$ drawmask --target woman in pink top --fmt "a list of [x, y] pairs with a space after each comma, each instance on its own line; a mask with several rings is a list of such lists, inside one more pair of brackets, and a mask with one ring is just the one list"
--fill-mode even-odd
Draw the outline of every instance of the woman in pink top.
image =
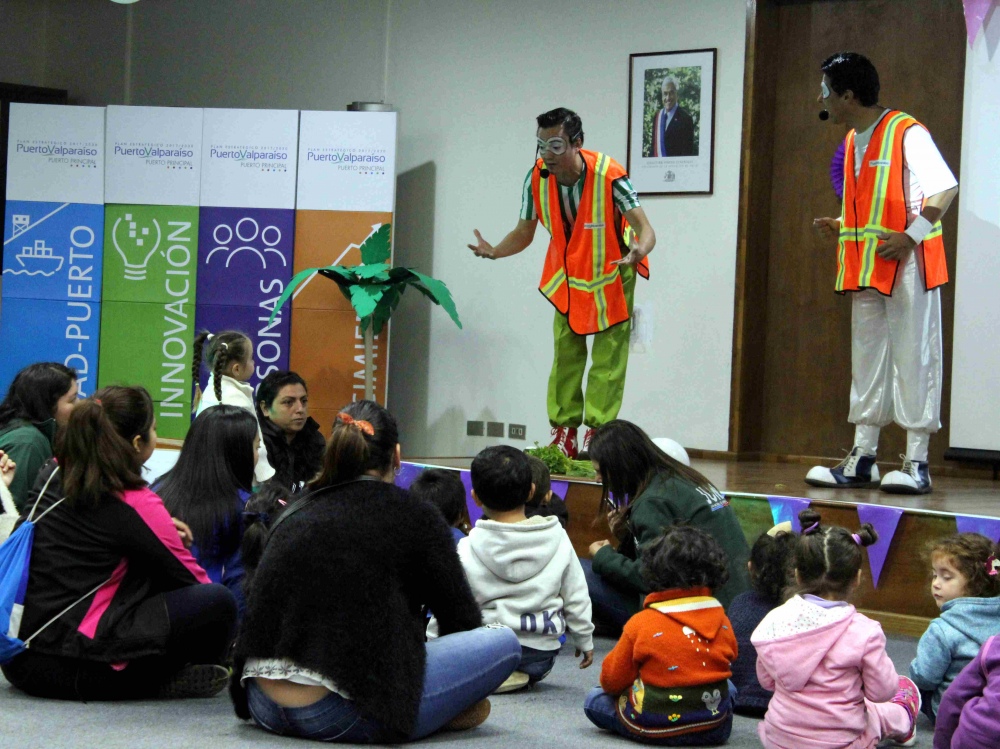
[[899, 677], [885, 651], [886, 640], [879, 624], [858, 613], [848, 602], [861, 579], [862, 547], [878, 541], [876, 531], [867, 523], [854, 535], [844, 528], [820, 525], [820, 515], [811, 509], [798, 514], [803, 530], [793, 551], [794, 595], [767, 615], [750, 638], [758, 653], [757, 671], [761, 686], [774, 692], [764, 719], [757, 728], [762, 742], [769, 749], [873, 749], [882, 740], [891, 739], [898, 745], [909, 746], [914, 743], [916, 718], [920, 705], [918, 689], [907, 677]]

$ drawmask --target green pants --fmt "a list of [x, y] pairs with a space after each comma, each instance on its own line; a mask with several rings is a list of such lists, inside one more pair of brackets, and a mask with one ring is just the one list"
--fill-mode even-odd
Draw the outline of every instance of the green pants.
[[[554, 357], [548, 385], [547, 407], [550, 424], [555, 427], [578, 427], [582, 423], [589, 427], [598, 427], [616, 418], [622, 404], [628, 359], [631, 328], [631, 318], [602, 332], [593, 334], [590, 371], [587, 379], [586, 398], [583, 389], [583, 382], [587, 361], [587, 336], [574, 333], [570, 328], [567, 317], [556, 310], [553, 327]], [[632, 314], [636, 274], [634, 268], [622, 267], [621, 274], [628, 312]]]

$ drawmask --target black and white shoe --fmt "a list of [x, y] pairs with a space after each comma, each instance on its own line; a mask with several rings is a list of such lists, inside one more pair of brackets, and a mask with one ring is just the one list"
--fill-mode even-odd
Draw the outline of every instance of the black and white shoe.
[[918, 495], [930, 493], [933, 489], [927, 461], [911, 461], [904, 457], [902, 469], [890, 472], [883, 478], [879, 488], [883, 491], [889, 493]]
[[805, 478], [806, 483], [815, 486], [838, 488], [875, 488], [879, 486], [879, 474], [875, 456], [866, 454], [861, 447], [855, 445], [842, 462], [832, 468], [821, 466], [816, 466], [810, 469]]

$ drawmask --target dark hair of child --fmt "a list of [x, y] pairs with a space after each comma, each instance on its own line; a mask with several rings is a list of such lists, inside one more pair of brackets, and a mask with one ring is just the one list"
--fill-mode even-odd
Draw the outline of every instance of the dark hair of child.
[[147, 485], [141, 474], [140, 456], [133, 442], [138, 437], [139, 444], [146, 446], [154, 423], [154, 408], [149, 393], [142, 387], [111, 386], [99, 390], [89, 399], [81, 400], [74, 408], [64, 429], [58, 434], [54, 452], [63, 471], [63, 487], [68, 503], [79, 506], [94, 506], [129, 489], [137, 489]]
[[729, 579], [728, 563], [725, 551], [715, 539], [704, 531], [689, 525], [678, 524], [667, 529], [662, 536], [645, 547], [641, 552], [640, 575], [652, 591], [705, 587], [714, 590], [726, 584]]
[[242, 517], [244, 531], [241, 547], [241, 558], [244, 568], [243, 589], [245, 594], [249, 594], [253, 577], [263, 555], [270, 528], [293, 501], [291, 490], [277, 481], [269, 480], [260, 485], [244, 506]]
[[68, 393], [77, 377], [75, 371], [60, 363], [43, 362], [30, 365], [17, 373], [0, 405], [0, 428], [6, 427], [10, 422], [18, 419], [37, 424], [53, 419], [59, 399]]
[[995, 597], [1000, 595], [1000, 575], [988, 575], [992, 565], [989, 557], [1000, 559], [1000, 547], [989, 539], [977, 533], [961, 533], [932, 542], [929, 546], [930, 557], [941, 556], [949, 558], [956, 569], [962, 574], [966, 581], [966, 595], [970, 597]]
[[763, 598], [779, 605], [784, 599], [784, 592], [789, 584], [790, 561], [796, 538], [794, 534], [786, 532], [778, 532], [774, 537], [764, 533], [758, 538], [751, 550], [750, 557], [750, 581], [755, 592]]
[[526, 454], [531, 472], [532, 482], [535, 487], [534, 492], [526, 504], [536, 507], [541, 505], [551, 488], [551, 482], [550, 471], [544, 462], [535, 456]]
[[256, 419], [252, 413], [238, 406], [218, 405], [205, 410], [192, 422], [176, 465], [157, 482], [155, 489], [169, 512], [189, 525], [201, 551], [209, 558], [225, 558], [232, 554], [240, 544], [239, 491], [252, 491], [255, 453], [253, 447], [258, 428]]
[[486, 508], [500, 512], [511, 511], [526, 504], [531, 492], [532, 476], [531, 469], [525, 453], [511, 446], [501, 445], [488, 447], [478, 453], [471, 465], [471, 475], [472, 485], [478, 499]]
[[247, 335], [241, 332], [227, 330], [213, 335], [208, 331], [202, 331], [195, 336], [193, 347], [192, 379], [195, 384], [195, 395], [192, 408], [196, 410], [201, 398], [200, 375], [203, 358], [211, 371], [216, 399], [221, 401], [221, 378], [230, 364], [247, 362], [252, 356], [252, 343]]
[[805, 509], [798, 516], [802, 530], [794, 546], [792, 567], [798, 575], [798, 581], [791, 593], [800, 595], [810, 594], [822, 597], [833, 596], [844, 597], [851, 589], [861, 568], [863, 557], [861, 549], [875, 543], [879, 536], [871, 524], [865, 523], [855, 534], [842, 527], [822, 525], [819, 513], [811, 509]]
[[373, 401], [361, 400], [350, 404], [343, 408], [334, 419], [331, 435], [324, 454], [320, 475], [309, 484], [310, 489], [318, 489], [355, 479], [372, 470], [384, 475], [391, 470], [398, 441], [398, 429], [396, 420], [386, 409]]
[[456, 527], [463, 521], [466, 508], [466, 490], [458, 474], [454, 471], [436, 468], [427, 468], [413, 482], [409, 489], [410, 494], [434, 505], [440, 510], [446, 521], [451, 527]]

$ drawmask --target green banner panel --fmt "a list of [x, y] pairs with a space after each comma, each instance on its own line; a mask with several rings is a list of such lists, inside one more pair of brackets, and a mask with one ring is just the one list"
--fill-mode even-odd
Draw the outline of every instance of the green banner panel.
[[103, 297], [106, 301], [167, 303], [183, 301], [193, 306], [195, 301], [199, 208], [186, 206], [130, 205], [108, 204], [105, 210]]

